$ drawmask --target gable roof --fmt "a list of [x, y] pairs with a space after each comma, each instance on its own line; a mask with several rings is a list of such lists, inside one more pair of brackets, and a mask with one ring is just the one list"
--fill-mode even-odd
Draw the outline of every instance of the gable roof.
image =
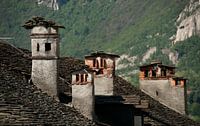
[[[135, 95], [145, 100], [149, 100], [149, 105], [150, 103], [149, 109], [145, 110], [143, 110], [148, 120], [146, 123], [152, 123], [148, 121], [154, 120], [154, 124], [156, 121], [156, 123], [164, 125], [186, 125], [195, 126], [200, 125], [200, 124], [190, 119], [186, 116], [180, 114], [174, 111], [160, 103], [133, 86], [129, 83], [120, 77], [116, 76], [114, 80], [114, 94], [117, 95]], [[25, 50], [21, 50], [24, 52], [19, 52], [16, 48], [12, 47], [9, 45], [0, 43], [1, 52], [0, 53], [0, 57], [1, 65], [6, 66], [7, 66], [13, 71], [20, 72], [18, 73], [26, 74], [30, 75], [31, 69], [31, 59], [28, 58], [29, 52]], [[60, 67], [59, 76], [66, 80], [67, 84], [70, 84], [71, 80], [70, 80], [72, 71], [73, 72], [79, 70], [86, 67], [83, 61], [76, 59], [68, 57], [62, 57], [64, 58], [60, 58]], [[67, 117], [70, 116], [73, 116], [74, 111], [68, 111], [69, 112]], [[8, 83], [6, 81], [10, 82], [7, 80], [3, 83]], [[75, 122], [71, 122], [76, 124], [76, 119]], [[35, 91], [33, 91], [29, 93], [33, 93]], [[72, 113], [72, 115], [70, 115], [70, 112]], [[82, 124], [86, 124], [88, 123], [82, 123]], [[66, 108], [68, 109], [70, 110], [70, 108]], [[84, 118], [83, 121], [84, 122]]]

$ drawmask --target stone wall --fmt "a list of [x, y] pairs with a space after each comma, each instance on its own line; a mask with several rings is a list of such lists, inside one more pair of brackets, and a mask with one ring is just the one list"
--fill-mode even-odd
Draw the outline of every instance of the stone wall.
[[32, 63], [32, 81], [38, 88], [43, 89], [41, 90], [47, 93], [51, 96], [57, 96], [57, 77], [58, 69], [57, 62], [59, 61], [55, 60], [33, 60]]
[[109, 78], [105, 77], [101, 76], [103, 77], [95, 77], [94, 80], [95, 94], [96, 95], [113, 95], [113, 78]]
[[[46, 38], [38, 39], [34, 38], [33, 40], [32, 38], [32, 45], [31, 43], [32, 49], [32, 57], [48, 57], [46, 56], [51, 57], [58, 57], [59, 55], [59, 49], [58, 38]], [[51, 50], [49, 51], [45, 51], [45, 43], [50, 43], [51, 45]], [[37, 45], [39, 45], [39, 51], [37, 51]]]
[[94, 101], [95, 103], [94, 98], [94, 85], [90, 83], [83, 85], [72, 85], [72, 104], [74, 107], [75, 108], [81, 112], [79, 113], [81, 113], [86, 117], [92, 120], [94, 119]]
[[149, 95], [163, 104], [176, 111], [182, 114], [185, 114], [186, 112], [186, 104], [185, 89], [184, 87], [176, 86], [172, 86], [170, 82], [170, 80], [140, 80], [140, 89], [144, 92]]

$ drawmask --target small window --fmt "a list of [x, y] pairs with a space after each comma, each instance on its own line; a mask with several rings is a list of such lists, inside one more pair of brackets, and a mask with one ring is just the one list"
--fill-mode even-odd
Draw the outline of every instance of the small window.
[[93, 67], [95, 67], [96, 59], [93, 59]]
[[84, 76], [85, 75], [81, 74], [81, 82], [84, 82]]
[[152, 70], [152, 77], [156, 77], [156, 70]]
[[107, 64], [105, 59], [104, 62], [104, 68], [107, 69]]
[[96, 65], [97, 63], [96, 68], [99, 69], [99, 62], [100, 61], [96, 60]]
[[181, 81], [180, 80], [176, 80], [175, 85], [181, 85]]
[[79, 80], [79, 74], [76, 74], [76, 82], [80, 81]]
[[145, 77], [148, 77], [149, 75], [149, 71], [147, 70], [145, 70]]
[[158, 91], [156, 91], [156, 96], [158, 96]]
[[166, 70], [161, 70], [161, 76], [166, 77], [167, 73], [166, 75]]
[[50, 51], [51, 49], [51, 43], [45, 43], [45, 51]]
[[40, 46], [38, 42], [37, 45], [37, 51], [39, 51]]
[[87, 79], [88, 75], [85, 75], [85, 82], [87, 82]]
[[103, 59], [100, 59], [100, 67], [103, 67]]

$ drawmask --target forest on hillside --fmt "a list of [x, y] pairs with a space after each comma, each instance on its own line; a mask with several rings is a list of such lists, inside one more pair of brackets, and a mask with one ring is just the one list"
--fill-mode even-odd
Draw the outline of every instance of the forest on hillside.
[[[169, 49], [173, 52], [179, 52], [179, 57], [177, 65], [177, 75], [188, 78], [188, 89], [192, 91], [188, 97], [189, 111], [190, 115], [196, 120], [200, 120], [200, 71], [200, 58], [199, 60], [200, 48], [199, 37], [195, 36], [182, 42], [180, 42], [174, 45], [170, 42], [169, 38], [176, 33], [176, 20], [179, 14], [188, 3], [188, 0], [154, 0], [153, 2], [149, 0], [101, 0], [62, 0], [60, 4], [60, 8], [57, 12], [44, 6], [38, 6], [35, 0], [0, 0], [0, 37], [9, 37], [13, 38], [9, 42], [19, 47], [30, 49], [30, 41], [29, 34], [22, 26], [25, 21], [33, 16], [41, 16], [47, 19], [53, 20], [62, 25], [66, 28], [60, 31], [61, 35], [61, 56], [71, 56], [82, 59], [87, 54], [99, 50], [115, 53], [121, 55], [125, 55], [129, 57], [120, 60], [119, 64], [121, 64], [125, 67], [117, 70], [118, 74], [124, 77], [138, 87], [138, 67], [142, 64], [148, 63], [152, 60], [160, 60], [165, 64], [171, 65], [172, 61], [169, 60], [168, 56], [162, 53], [162, 49]], [[149, 49], [156, 47], [156, 52], [151, 55], [147, 60], [142, 61], [144, 55]]]

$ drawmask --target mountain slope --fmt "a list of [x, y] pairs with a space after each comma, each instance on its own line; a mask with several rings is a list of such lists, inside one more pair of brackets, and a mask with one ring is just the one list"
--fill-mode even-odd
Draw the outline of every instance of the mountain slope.
[[[0, 37], [10, 37], [14, 39], [8, 40], [13, 44], [25, 48], [30, 48], [30, 41], [27, 31], [21, 27], [25, 20], [26, 20], [34, 15], [43, 16], [48, 19], [52, 19], [66, 27], [67, 28], [61, 31], [61, 54], [80, 58], [83, 58], [84, 55], [96, 50], [102, 50], [116, 53], [122, 56], [118, 62], [118, 73], [138, 86], [138, 66], [153, 59], [160, 60], [167, 64], [177, 63], [179, 74], [189, 78], [190, 80], [188, 85], [192, 90], [193, 93], [190, 95], [191, 103], [200, 103], [200, 100], [191, 100], [192, 99], [198, 99], [200, 95], [199, 91], [197, 90], [200, 85], [198, 79], [200, 77], [199, 72], [195, 70], [200, 65], [198, 59], [194, 56], [197, 51], [198, 53], [198, 41], [193, 39], [185, 40], [188, 42], [178, 43], [173, 47], [171, 42], [174, 38], [170, 36], [176, 35], [177, 25], [179, 29], [179, 25], [177, 21], [179, 14], [183, 13], [188, 16], [184, 11], [184, 8], [191, 5], [191, 1], [198, 2], [197, 0], [153, 0], [155, 1], [147, 0], [105, 0], [101, 1], [95, 0], [60, 0], [62, 3], [58, 11], [54, 11], [51, 9], [44, 6], [38, 6], [37, 0], [0, 0]], [[188, 44], [197, 45], [192, 48], [194, 50], [188, 50], [185, 48]], [[189, 16], [192, 15], [198, 7], [192, 11]], [[187, 65], [186, 63], [191, 61], [194, 63]], [[191, 60], [191, 57], [196, 60]], [[187, 52], [190, 52], [187, 56]]]

